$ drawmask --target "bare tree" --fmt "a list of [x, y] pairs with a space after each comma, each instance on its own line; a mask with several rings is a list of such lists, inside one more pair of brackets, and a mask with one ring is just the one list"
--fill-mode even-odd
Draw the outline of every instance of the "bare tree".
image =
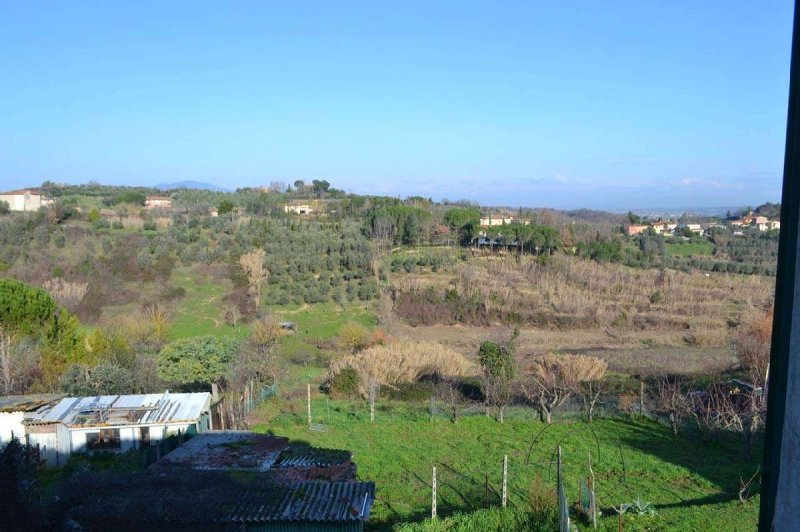
[[451, 422], [456, 423], [458, 419], [460, 410], [463, 404], [463, 399], [462, 388], [459, 380], [452, 378], [441, 378], [437, 384], [436, 389], [438, 398], [446, 405]]
[[281, 181], [271, 181], [268, 188], [269, 192], [278, 194], [286, 191], [287, 187], [286, 183]]
[[594, 357], [586, 356], [580, 363], [577, 369], [579, 370], [577, 391], [582, 398], [587, 412], [588, 423], [593, 422], [594, 411], [606, 387], [604, 377], [607, 370], [607, 364], [604, 360]]
[[18, 339], [6, 332], [0, 326], [0, 395], [6, 395], [26, 392], [40, 374], [40, 354], [35, 342], [27, 339]]
[[688, 393], [688, 382], [686, 377], [679, 375], [664, 375], [657, 377], [651, 391], [657, 414], [667, 416], [674, 436], [678, 436], [683, 419], [691, 412], [691, 405], [690, 396]]
[[266, 254], [263, 249], [257, 249], [240, 256], [239, 262], [248, 279], [248, 293], [256, 308], [258, 308], [260, 302], [262, 286], [266, 279], [267, 273], [264, 264], [264, 259]]
[[371, 236], [374, 247], [375, 255], [380, 256], [387, 252], [389, 248], [394, 241], [397, 230], [396, 226], [392, 220], [386, 217], [380, 217], [375, 220], [373, 224], [373, 228]]
[[[530, 360], [518, 383], [521, 392], [536, 408], [542, 421], [551, 424], [553, 411], [573, 395], [579, 393], [581, 388], [581, 383], [599, 381], [605, 373], [607, 365], [604, 361], [595, 357], [579, 355], [567, 355], [548, 354], [543, 356], [538, 356]], [[590, 395], [593, 409], [599, 398], [599, 392], [592, 391]], [[591, 388], [596, 389], [596, 385]]]

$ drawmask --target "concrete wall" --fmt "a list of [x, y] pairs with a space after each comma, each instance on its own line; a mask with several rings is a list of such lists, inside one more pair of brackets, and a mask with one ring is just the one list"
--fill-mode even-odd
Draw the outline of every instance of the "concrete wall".
[[0, 201], [4, 201], [8, 203], [11, 210], [14, 211], [38, 211], [42, 205], [42, 199], [41, 195], [35, 194], [29, 194], [23, 195], [0, 195]]
[[12, 433], [22, 441], [24, 442], [25, 431], [22, 422], [24, 418], [24, 414], [21, 412], [16, 412], [8, 413], [2, 412], [0, 415], [0, 446], [10, 441], [12, 436]]

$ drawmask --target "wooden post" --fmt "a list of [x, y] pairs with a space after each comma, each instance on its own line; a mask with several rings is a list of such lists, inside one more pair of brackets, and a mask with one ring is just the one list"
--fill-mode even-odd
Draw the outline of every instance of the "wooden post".
[[505, 508], [507, 507], [507, 488], [508, 466], [508, 459], [507, 455], [504, 455], [503, 468], [502, 491], [502, 507]]
[[310, 426], [312, 422], [311, 407], [311, 391], [310, 384], [311, 383], [307, 384], [307, 413], [308, 423]]
[[375, 417], [375, 403], [377, 391], [377, 382], [372, 378], [370, 378], [369, 385], [370, 418], [371, 423], [374, 423]]
[[436, 468], [434, 465], [432, 475], [432, 499], [431, 516], [433, 520], [437, 517], [437, 483], [436, 472]]

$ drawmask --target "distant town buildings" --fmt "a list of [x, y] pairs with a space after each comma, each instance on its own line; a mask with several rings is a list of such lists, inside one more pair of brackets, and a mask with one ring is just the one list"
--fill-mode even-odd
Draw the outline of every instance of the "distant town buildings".
[[145, 207], [148, 208], [172, 208], [172, 201], [170, 197], [162, 196], [146, 196]]
[[26, 212], [37, 211], [43, 207], [52, 203], [52, 201], [46, 199], [38, 189], [30, 188], [32, 189], [22, 189], [4, 192], [0, 193], [0, 200], [8, 204], [11, 211]]
[[678, 224], [674, 222], [659, 221], [650, 223], [628, 225], [625, 230], [629, 236], [635, 236], [643, 233], [650, 228], [657, 234], [666, 236], [687, 231], [697, 235], [708, 234], [712, 229], [725, 228], [730, 228], [734, 236], [744, 235], [744, 229], [756, 229], [760, 231], [780, 230], [780, 224], [779, 220], [769, 220], [767, 217], [751, 213], [738, 220], [734, 220], [724, 223], [719, 222]]

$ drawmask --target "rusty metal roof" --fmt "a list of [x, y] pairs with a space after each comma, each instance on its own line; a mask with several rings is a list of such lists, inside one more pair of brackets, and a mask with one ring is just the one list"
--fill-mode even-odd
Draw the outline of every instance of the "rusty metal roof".
[[22, 395], [0, 396], [0, 412], [10, 413], [13, 412], [32, 412], [37, 410], [64, 397], [65, 394], [32, 394], [28, 395]]
[[266, 471], [271, 468], [289, 442], [288, 438], [253, 433], [248, 431], [218, 430], [199, 433], [150, 466], [154, 469], [175, 468], [173, 467], [195, 470], [235, 470]]

